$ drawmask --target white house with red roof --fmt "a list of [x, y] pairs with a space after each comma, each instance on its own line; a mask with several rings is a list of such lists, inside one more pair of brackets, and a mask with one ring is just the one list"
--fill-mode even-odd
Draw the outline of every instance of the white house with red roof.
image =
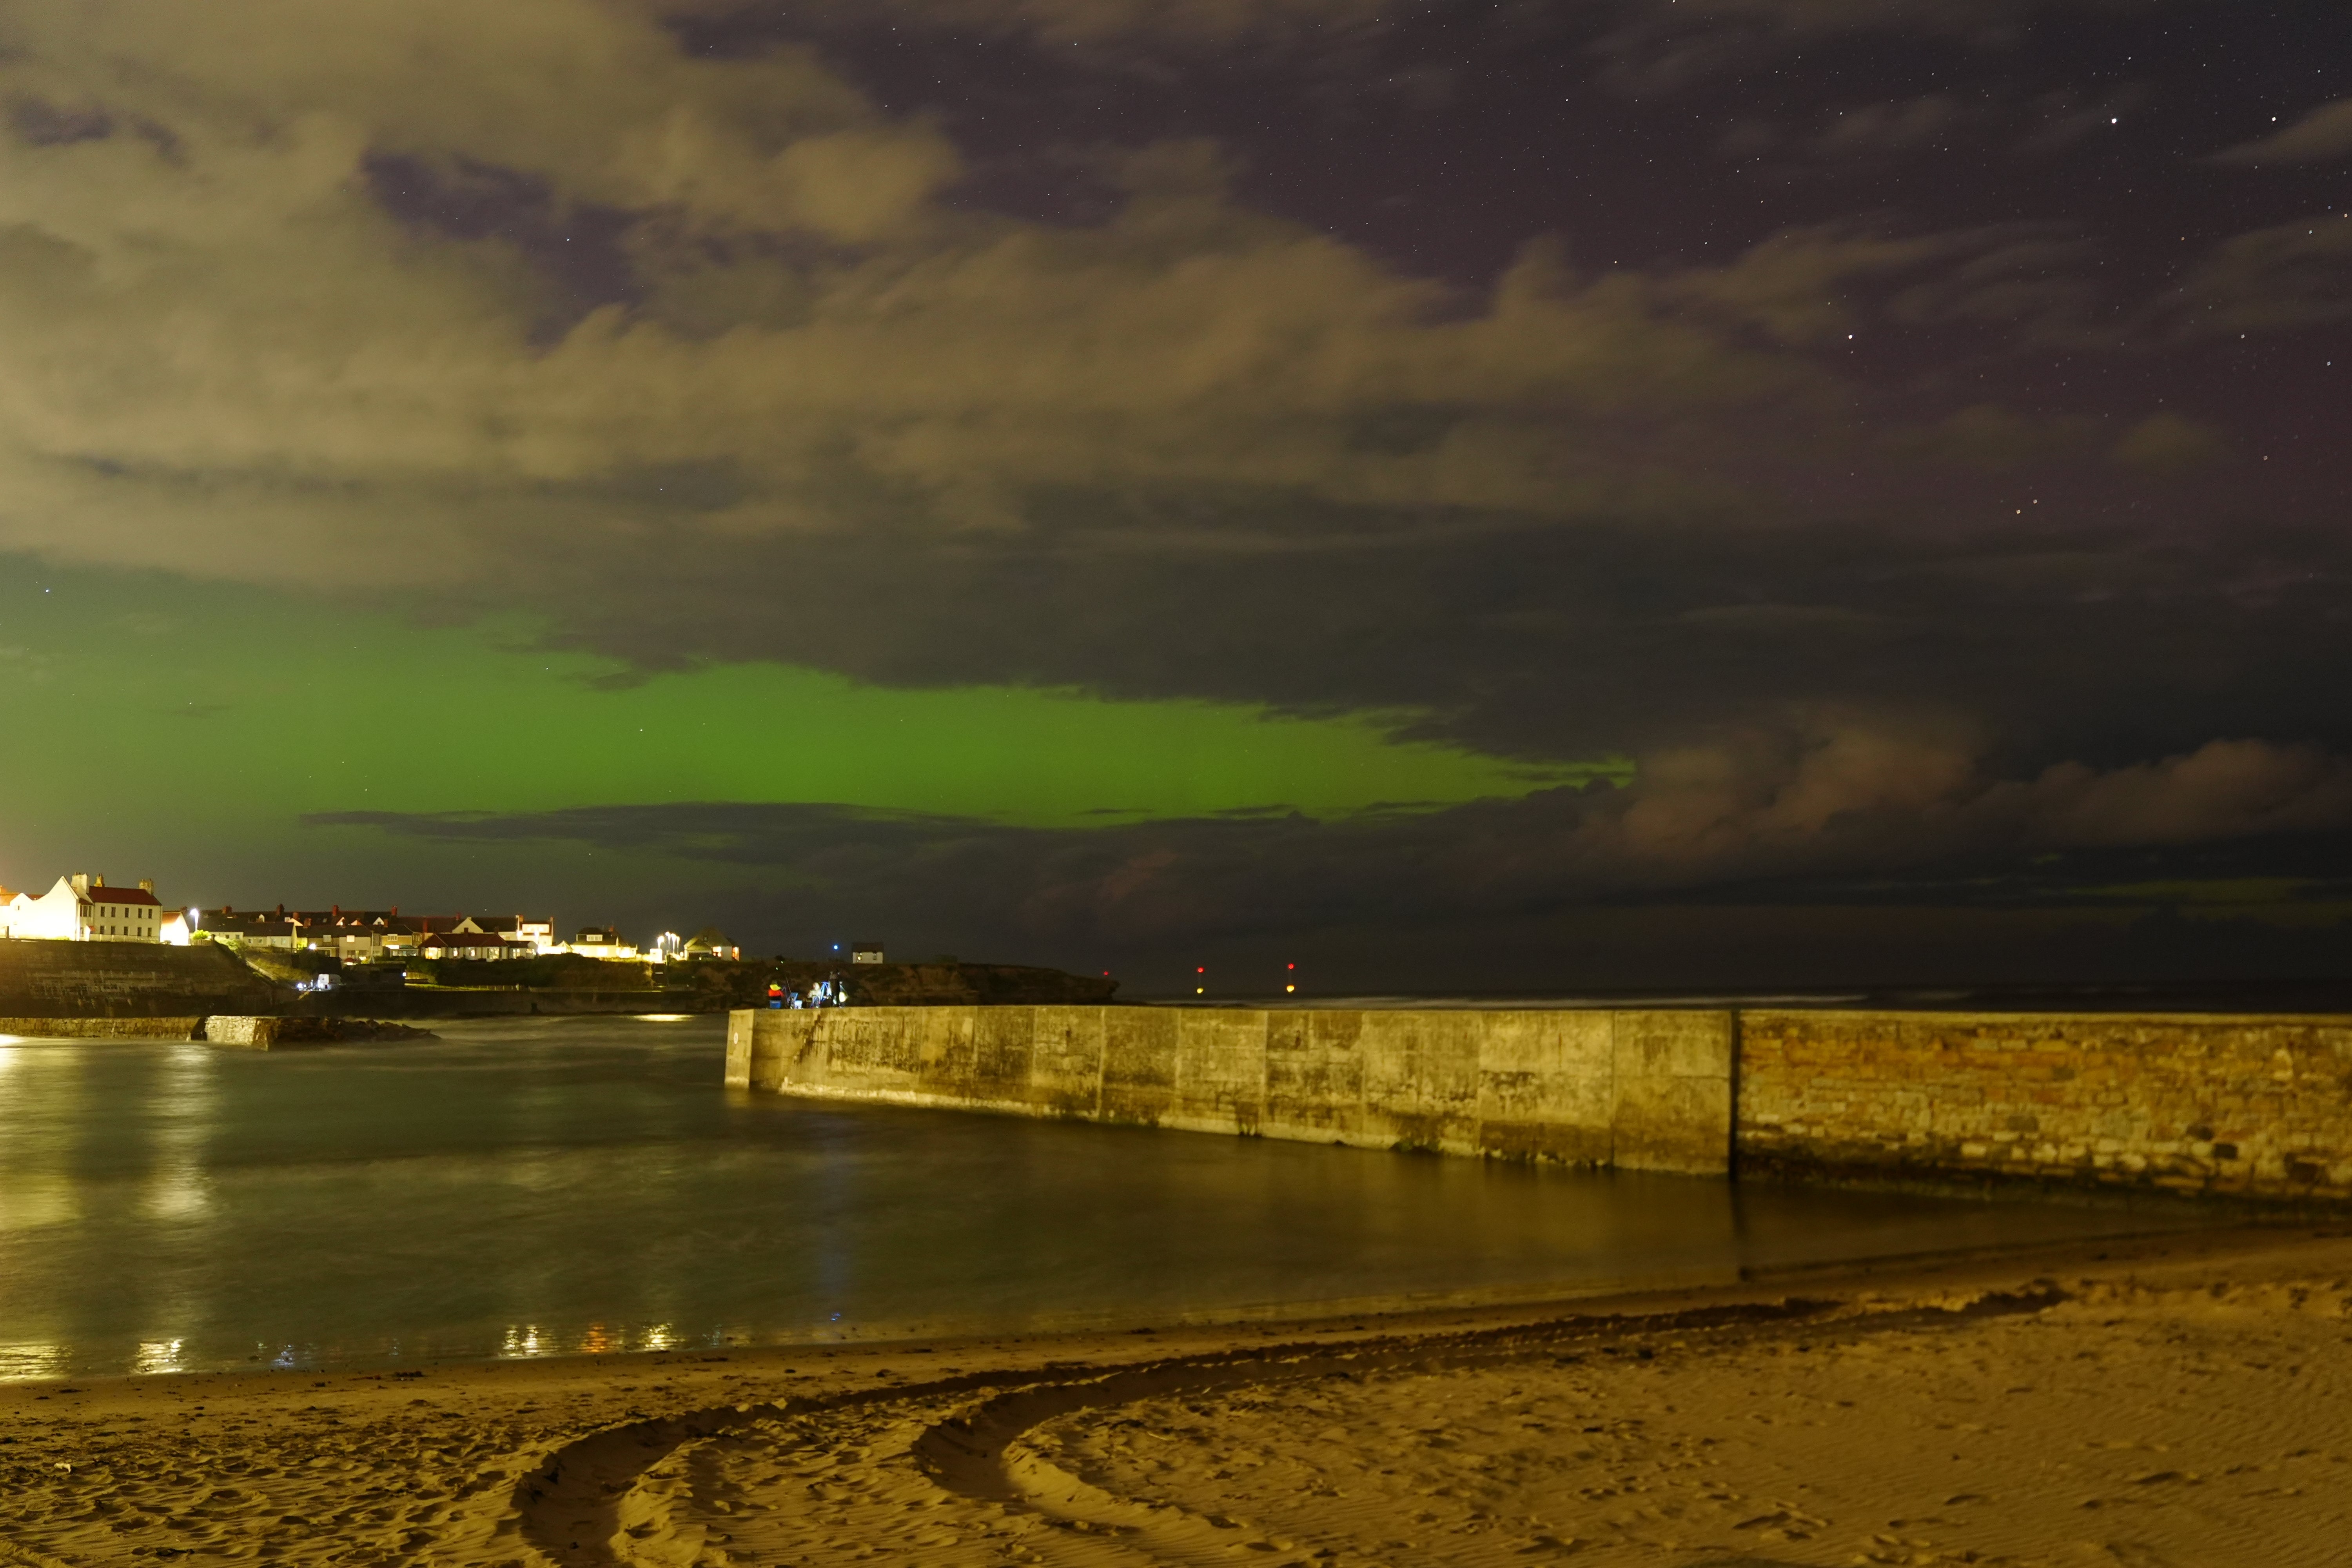
[[0, 933], [18, 939], [161, 942], [173, 941], [173, 925], [183, 926], [179, 940], [184, 942], [184, 921], [174, 920], [181, 911], [160, 905], [150, 879], [131, 887], [108, 886], [101, 876], [85, 873], [60, 878], [49, 892], [37, 899], [22, 892], [13, 896], [0, 912]]

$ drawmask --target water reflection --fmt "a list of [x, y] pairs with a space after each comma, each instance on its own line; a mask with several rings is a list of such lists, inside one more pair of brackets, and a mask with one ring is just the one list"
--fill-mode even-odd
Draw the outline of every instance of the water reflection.
[[219, 1052], [182, 1043], [24, 1044], [0, 1056], [0, 1377], [463, 1356], [536, 1356], [1093, 1323], [1123, 1325], [1269, 1314], [1307, 1303], [1527, 1294], [1730, 1278], [1742, 1268], [2145, 1226], [2131, 1214], [1777, 1190], [1666, 1177], [1597, 1177], [1475, 1162], [946, 1113], [835, 1107], [723, 1091], [718, 1021], [515, 1020], [447, 1029], [444, 1042], [293, 1053]]
[[167, 1341], [140, 1342], [128, 1370], [135, 1373], [178, 1373], [187, 1370], [183, 1355], [185, 1341], [175, 1339]]
[[29, 1342], [0, 1342], [0, 1381], [53, 1377], [64, 1374], [74, 1369], [68, 1348], [58, 1343]]
[[156, 1072], [148, 1111], [152, 1119], [153, 1163], [142, 1184], [142, 1199], [149, 1217], [165, 1222], [193, 1218], [205, 1208], [208, 1200], [203, 1149], [216, 1107], [215, 1068], [220, 1054], [204, 1045], [182, 1044], [166, 1047]]

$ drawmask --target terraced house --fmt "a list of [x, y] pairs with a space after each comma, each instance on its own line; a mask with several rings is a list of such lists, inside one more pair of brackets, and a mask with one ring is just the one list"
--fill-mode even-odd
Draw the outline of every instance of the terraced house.
[[0, 935], [26, 940], [135, 942], [184, 945], [188, 940], [188, 924], [182, 911], [163, 906], [155, 895], [152, 880], [142, 880], [134, 886], [110, 886], [97, 874], [80, 873], [60, 878], [49, 892], [37, 899], [26, 893], [13, 894], [0, 909]]

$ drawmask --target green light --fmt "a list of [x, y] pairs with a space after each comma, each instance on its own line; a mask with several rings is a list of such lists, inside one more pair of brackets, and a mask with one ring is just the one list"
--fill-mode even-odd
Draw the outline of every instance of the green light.
[[615, 666], [590, 656], [531, 650], [524, 626], [429, 627], [231, 588], [94, 574], [48, 574], [6, 596], [0, 632], [14, 674], [0, 689], [0, 713], [15, 734], [52, 737], [71, 765], [16, 769], [10, 801], [16, 821], [169, 844], [173, 833], [281, 847], [305, 812], [518, 812], [672, 802], [837, 803], [1037, 825], [1077, 826], [1276, 808], [1331, 816], [1381, 805], [1443, 805], [1628, 773], [1622, 762], [1540, 768], [1441, 745], [1391, 742], [1375, 716], [1295, 721], [1243, 706], [1186, 701], [1108, 701], [1076, 693], [1000, 688], [908, 690], [865, 687], [823, 672], [766, 664], [718, 667], [613, 686]]

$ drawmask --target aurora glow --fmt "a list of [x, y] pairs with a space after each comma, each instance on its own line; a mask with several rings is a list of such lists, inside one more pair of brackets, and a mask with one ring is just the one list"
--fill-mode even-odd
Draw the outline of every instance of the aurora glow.
[[13, 0], [0, 17], [0, 700], [12, 738], [0, 879], [148, 875], [188, 900], [519, 910], [630, 927], [716, 922], [759, 952], [857, 935], [1168, 980], [1196, 963], [1313, 962], [1319, 985], [1565, 986], [2352, 972], [2352, 723], [2345, 716], [2352, 297], [2352, 16], [2341, 5], [2176, 0], [1597, 0], [1575, 5], [1376, 0], [503, 0], [496, 6], [352, 0], [321, 27], [312, 0]]
[[[162, 858], [204, 878], [188, 898], [247, 904], [342, 891], [348, 902], [397, 903], [416, 878], [412, 850], [362, 854], [289, 830], [304, 815], [355, 811], [494, 813], [675, 802], [824, 802], [1026, 825], [1073, 826], [1277, 809], [1333, 816], [1374, 806], [1437, 806], [1587, 778], [1622, 782], [1629, 763], [1521, 764], [1441, 744], [1397, 742], [1369, 715], [1310, 721], [1203, 701], [1114, 702], [1076, 693], [988, 689], [880, 689], [807, 668], [748, 664], [635, 677], [609, 658], [531, 648], [525, 626], [429, 626], [222, 586], [194, 587], [141, 574], [40, 572], [17, 563], [0, 618], [0, 649], [12, 677], [0, 690], [0, 721], [14, 733], [78, 734], [72, 770], [26, 770], [16, 778], [13, 865], [88, 860]], [[347, 883], [299, 874], [290, 892], [279, 861], [289, 847], [344, 865]]]

